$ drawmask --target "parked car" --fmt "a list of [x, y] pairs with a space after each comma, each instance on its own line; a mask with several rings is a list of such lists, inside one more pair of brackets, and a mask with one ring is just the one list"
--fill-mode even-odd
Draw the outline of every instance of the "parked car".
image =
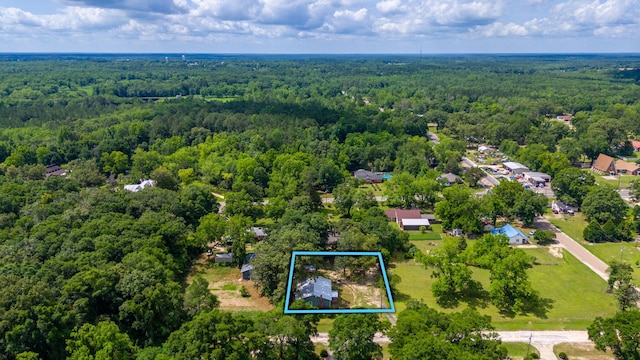
[[531, 236], [533, 236], [535, 234], [536, 230], [531, 230], [533, 231], [530, 231], [528, 235]]
[[574, 210], [570, 209], [568, 209], [567, 208], [566, 213], [573, 216], [574, 214]]

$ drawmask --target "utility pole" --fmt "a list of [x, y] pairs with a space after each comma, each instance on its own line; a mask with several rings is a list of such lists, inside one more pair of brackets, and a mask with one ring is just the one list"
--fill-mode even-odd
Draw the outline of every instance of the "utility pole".
[[528, 358], [529, 353], [532, 339], [532, 333], [530, 333], [530, 334], [527, 350], [525, 357], [525, 359]]

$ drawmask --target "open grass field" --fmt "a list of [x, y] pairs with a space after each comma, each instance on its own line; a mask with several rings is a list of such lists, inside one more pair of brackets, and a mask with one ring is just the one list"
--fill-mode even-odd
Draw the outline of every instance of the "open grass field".
[[580, 242], [584, 244], [583, 230], [588, 224], [583, 214], [581, 213], [577, 213], [573, 216], [561, 214], [555, 214], [551, 213], [544, 216], [547, 220], [560, 229], [573, 239]]
[[616, 358], [609, 352], [606, 353], [595, 349], [594, 345], [590, 343], [561, 343], [554, 346], [554, 352], [557, 356], [560, 352], [564, 352], [570, 360], [608, 360]]
[[[525, 249], [525, 251], [536, 258], [536, 265], [528, 271], [533, 287], [538, 290], [541, 296], [549, 301], [551, 306], [544, 315], [538, 314], [517, 315], [513, 317], [503, 315], [485, 298], [461, 301], [458, 307], [451, 309], [445, 309], [439, 306], [431, 292], [431, 270], [426, 269], [412, 260], [398, 261], [392, 269], [402, 280], [397, 287], [399, 294], [395, 298], [396, 308], [400, 311], [406, 308], [406, 302], [411, 298], [420, 299], [430, 306], [441, 311], [459, 311], [467, 307], [473, 307], [482, 314], [491, 315], [494, 326], [500, 330], [567, 330], [586, 329], [596, 316], [612, 316], [616, 310], [615, 299], [609, 294], [604, 293], [607, 283], [569, 254], [565, 253], [563, 258], [555, 258], [545, 248]], [[473, 268], [474, 279], [480, 282], [485, 290], [489, 289], [489, 271]]]
[[622, 242], [618, 243], [609, 243], [587, 244], [583, 246], [588, 250], [606, 263], [609, 263], [613, 260], [621, 260], [630, 264], [634, 270], [633, 274], [634, 280], [636, 285], [640, 284], [640, 267], [636, 264], [640, 264], [640, 248], [637, 247], [635, 242]]
[[611, 187], [615, 189], [625, 189], [629, 188], [631, 182], [638, 179], [638, 177], [633, 175], [624, 175], [606, 176], [594, 174], [595, 178], [597, 184], [601, 185], [605, 185]]
[[637, 247], [635, 242], [605, 243], [592, 244], [585, 241], [582, 235], [582, 232], [587, 223], [582, 214], [579, 213], [574, 216], [566, 216], [566, 220], [560, 215], [548, 215], [547, 218], [553, 224], [559, 228], [604, 262], [609, 263], [613, 260], [621, 260], [630, 263], [634, 269], [634, 279], [636, 284], [640, 284], [640, 269], [636, 263], [640, 263], [640, 248]]
[[507, 348], [510, 359], [515, 360], [519, 360], [524, 359], [527, 354], [535, 353], [539, 355], [539, 351], [535, 347], [530, 345], [526, 343], [502, 343]]

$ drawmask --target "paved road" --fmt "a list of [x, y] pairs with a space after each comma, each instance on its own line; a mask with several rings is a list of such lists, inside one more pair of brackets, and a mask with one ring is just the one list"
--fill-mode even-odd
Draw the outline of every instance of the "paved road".
[[552, 224], [546, 219], [542, 217], [536, 217], [534, 222], [537, 228], [544, 230], [552, 230], [556, 235], [556, 239], [560, 245], [568, 251], [580, 261], [587, 266], [599, 276], [605, 280], [608, 280], [608, 275], [606, 271], [608, 269], [608, 265], [594, 255], [573, 239]]
[[[589, 343], [588, 335], [586, 331], [498, 331], [499, 336], [503, 342], [518, 342], [527, 343], [531, 340], [531, 345], [535, 347], [540, 353], [542, 360], [555, 360], [557, 359], [553, 352], [553, 346], [560, 343]], [[320, 333], [316, 336], [310, 339], [315, 343], [328, 344], [328, 333]], [[374, 338], [375, 343], [389, 343], [391, 339], [379, 333]]]

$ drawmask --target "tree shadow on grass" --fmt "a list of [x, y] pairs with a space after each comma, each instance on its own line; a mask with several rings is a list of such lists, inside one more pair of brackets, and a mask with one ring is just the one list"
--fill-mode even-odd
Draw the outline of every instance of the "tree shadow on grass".
[[533, 299], [529, 299], [526, 303], [523, 309], [519, 311], [515, 311], [514, 309], [501, 309], [500, 314], [504, 316], [509, 318], [513, 318], [517, 315], [523, 315], [525, 316], [531, 314], [540, 319], [548, 319], [547, 314], [549, 310], [553, 307], [554, 300], [549, 298], [544, 298], [537, 296]]

